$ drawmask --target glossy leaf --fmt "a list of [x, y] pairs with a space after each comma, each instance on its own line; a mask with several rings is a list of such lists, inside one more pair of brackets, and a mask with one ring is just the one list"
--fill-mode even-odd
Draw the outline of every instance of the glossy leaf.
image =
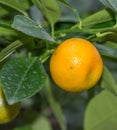
[[34, 4], [38, 7], [47, 19], [52, 25], [54, 25], [60, 17], [61, 12], [57, 2], [56, 0], [47, 0], [49, 1], [45, 0], [32, 0]]
[[[0, 4], [7, 6], [16, 10], [25, 15], [26, 15], [28, 14], [24, 11], [30, 7], [29, 0], [24, 0], [26, 1], [22, 0], [14, 0], [16, 1], [12, 0], [0, 0]], [[21, 5], [21, 3], [22, 3], [22, 4]]]
[[109, 21], [115, 18], [113, 17], [112, 12], [108, 11], [110, 10], [104, 9], [91, 15], [82, 20], [82, 24], [83, 26], [87, 26], [101, 23]]
[[54, 41], [54, 39], [46, 32], [42, 26], [37, 24], [36, 22], [29, 18], [21, 15], [16, 15], [14, 18], [13, 25], [12, 23], [12, 28], [13, 28], [24, 33], [25, 34], [26, 34], [30, 36], [42, 39], [52, 41]]
[[84, 130], [116, 130], [117, 126], [116, 119], [117, 121], [117, 97], [112, 93], [109, 91], [105, 90], [103, 91], [92, 99], [89, 103], [86, 109], [85, 115], [84, 126]]
[[19, 58], [13, 59], [9, 61], [5, 64], [4, 65], [1, 71], [1, 73], [0, 78], [3, 89], [4, 92], [7, 100], [9, 104], [12, 104], [20, 101], [30, 97], [37, 93], [42, 87], [45, 84], [46, 76], [44, 69], [42, 65], [38, 60], [38, 58], [34, 57], [36, 58]]
[[1, 62], [9, 56], [19, 47], [23, 45], [19, 40], [18, 40], [14, 42], [9, 45], [0, 52], [0, 62]]
[[47, 98], [54, 113], [58, 121], [61, 128], [61, 130], [66, 130], [66, 128], [63, 116], [62, 110], [60, 104], [56, 101], [52, 91], [51, 84], [49, 77], [48, 76], [46, 83], [45, 88], [46, 86], [46, 92]]
[[107, 45], [97, 44], [95, 42], [95, 45], [101, 54], [101, 55], [112, 58], [117, 59], [117, 49], [112, 47], [106, 46]]
[[117, 85], [112, 75], [109, 70], [108, 70], [106, 66], [104, 66], [103, 70], [102, 79], [101, 77], [100, 85], [101, 87], [111, 91], [112, 92], [117, 95]]

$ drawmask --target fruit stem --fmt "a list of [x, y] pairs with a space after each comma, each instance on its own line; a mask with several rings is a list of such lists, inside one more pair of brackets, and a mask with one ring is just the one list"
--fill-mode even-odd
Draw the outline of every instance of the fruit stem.
[[78, 19], [78, 24], [77, 22], [76, 27], [77, 25], [80, 30], [82, 27], [82, 21], [79, 15], [79, 14], [75, 8], [74, 11]]
[[54, 51], [54, 49], [49, 50], [48, 48], [41, 56], [40, 54], [39, 60], [43, 63], [47, 60]]
[[52, 109], [54, 114], [55, 114], [56, 118], [57, 119], [59, 124], [61, 128], [61, 130], [66, 130], [66, 126], [64, 122], [63, 113], [62, 109], [58, 101], [56, 100], [54, 95], [53, 92], [50, 79], [48, 75], [47, 74], [47, 79], [45, 85], [45, 89], [46, 95]]
[[54, 33], [55, 32], [54, 29], [54, 24], [51, 24], [51, 34], [53, 38], [55, 38]]

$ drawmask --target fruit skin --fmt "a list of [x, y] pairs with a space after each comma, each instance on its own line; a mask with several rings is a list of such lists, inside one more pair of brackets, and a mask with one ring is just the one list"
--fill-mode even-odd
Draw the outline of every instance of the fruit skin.
[[0, 88], [0, 124], [8, 123], [9, 122], [13, 120], [17, 115], [19, 111], [20, 107], [20, 103], [16, 103], [12, 105], [8, 105], [8, 103], [7, 103], [4, 95], [2, 89], [1, 85]]
[[96, 48], [95, 48], [93, 44], [86, 40], [78, 38], [73, 38], [66, 40], [63, 42], [57, 47], [50, 60], [50, 73], [55, 83], [61, 88], [67, 91], [74, 92], [79, 92], [85, 90], [86, 90], [92, 87], [97, 83], [101, 76], [103, 69], [103, 63], [100, 55]]

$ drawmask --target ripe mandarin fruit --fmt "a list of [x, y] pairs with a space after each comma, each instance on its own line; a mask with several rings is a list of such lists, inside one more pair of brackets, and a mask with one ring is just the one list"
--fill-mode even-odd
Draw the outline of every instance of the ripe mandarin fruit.
[[14, 119], [17, 115], [19, 111], [20, 105], [20, 103], [17, 103], [12, 105], [8, 105], [8, 103], [6, 102], [4, 94], [3, 94], [1, 86], [0, 87], [0, 124], [8, 123], [9, 122]]
[[77, 92], [81, 91], [86, 90], [92, 87], [97, 83], [101, 76], [103, 68], [103, 63], [100, 55], [94, 45], [88, 41], [83, 39], [77, 38], [72, 38], [67, 40], [66, 40], [63, 42], [57, 47], [50, 60], [50, 73], [55, 83], [61, 88], [68, 91], [73, 92]]

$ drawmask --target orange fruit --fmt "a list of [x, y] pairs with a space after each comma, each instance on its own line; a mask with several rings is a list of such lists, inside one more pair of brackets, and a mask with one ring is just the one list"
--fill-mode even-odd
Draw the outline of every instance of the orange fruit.
[[61, 88], [68, 91], [73, 92], [77, 92], [81, 91], [86, 90], [92, 87], [97, 83], [101, 76], [103, 68], [103, 63], [101, 57], [99, 53], [93, 44], [86, 40], [78, 38], [72, 38], [67, 40], [66, 40], [63, 42], [57, 47], [50, 60], [50, 73], [55, 83]]
[[9, 122], [13, 120], [17, 115], [19, 111], [20, 107], [20, 103], [16, 103], [12, 105], [8, 105], [8, 103], [7, 103], [4, 95], [2, 89], [0, 85], [0, 124], [8, 123]]

